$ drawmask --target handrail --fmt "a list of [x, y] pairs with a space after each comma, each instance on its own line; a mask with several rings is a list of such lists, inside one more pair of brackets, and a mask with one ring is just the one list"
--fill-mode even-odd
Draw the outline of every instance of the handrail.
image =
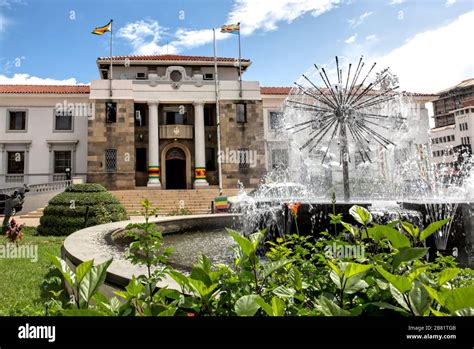
[[[70, 185], [71, 185], [72, 181], [70, 180], [65, 180], [63, 181], [59, 181], [47, 183], [37, 184], [33, 184], [28, 186], [29, 188], [31, 193], [39, 193], [57, 191], [64, 189]], [[0, 188], [0, 193], [9, 194], [9, 193], [13, 193], [14, 190], [21, 186], [22, 185], [18, 185], [14, 187], [4, 188]]]

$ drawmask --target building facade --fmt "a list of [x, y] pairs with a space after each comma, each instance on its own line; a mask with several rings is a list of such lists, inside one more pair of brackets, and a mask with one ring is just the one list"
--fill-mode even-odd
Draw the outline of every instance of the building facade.
[[474, 79], [470, 79], [462, 82], [454, 87], [441, 91], [437, 100], [433, 101], [433, 109], [434, 113], [435, 127], [431, 129], [429, 134], [430, 140], [431, 150], [430, 154], [431, 162], [437, 170], [447, 169], [449, 172], [457, 170], [463, 160], [459, 157], [465, 154], [472, 154], [472, 142], [474, 138]]
[[[89, 86], [26, 86], [0, 85], [0, 120], [0, 156], [0, 188], [23, 183], [34, 184], [63, 180], [66, 172], [85, 181], [100, 183], [110, 189], [130, 189], [141, 187], [160, 189], [183, 189], [217, 187], [219, 183], [218, 159], [222, 165], [222, 184], [224, 188], [236, 188], [240, 182], [247, 188], [255, 187], [267, 172], [278, 167], [292, 167], [289, 136], [281, 133], [281, 107], [290, 91], [290, 87], [260, 87], [259, 81], [241, 81], [235, 58], [217, 58], [217, 76], [215, 76], [214, 57], [167, 55], [154, 56], [113, 56], [113, 68], [111, 73], [109, 56], [96, 59], [100, 79], [92, 81]], [[409, 129], [417, 131], [408, 147], [427, 147], [428, 115], [424, 104], [435, 97], [432, 95], [413, 94], [413, 116]], [[217, 118], [218, 110], [220, 117], [220, 153], [218, 147]], [[242, 60], [242, 73], [251, 66], [250, 60]], [[390, 160], [379, 172], [390, 175]], [[358, 163], [355, 157], [350, 163], [356, 167]], [[300, 176], [303, 169], [295, 168]]]

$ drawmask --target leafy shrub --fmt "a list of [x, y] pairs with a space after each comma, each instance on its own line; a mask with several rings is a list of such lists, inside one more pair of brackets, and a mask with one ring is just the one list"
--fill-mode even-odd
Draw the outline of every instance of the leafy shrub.
[[[68, 235], [78, 230], [91, 226], [128, 219], [127, 213], [119, 201], [102, 186], [98, 184], [78, 184], [67, 187], [65, 192], [58, 194], [50, 200], [40, 220], [40, 225], [37, 231], [42, 235]], [[86, 224], [86, 217], [87, 209], [88, 207], [87, 222]]]
[[[264, 231], [245, 237], [234, 231], [227, 230], [235, 242], [235, 259], [232, 265], [212, 265], [207, 256], [202, 256], [193, 267], [189, 276], [179, 272], [166, 264], [170, 250], [161, 251], [162, 235], [154, 232], [155, 225], [148, 222], [150, 203], [144, 201], [146, 223], [128, 227], [141, 230], [144, 234], [130, 233], [134, 240], [130, 246], [128, 257], [133, 263], [146, 266], [147, 274], [132, 279], [124, 290], [115, 293], [122, 301], [114, 297], [108, 298], [97, 292], [98, 286], [104, 279], [98, 278], [92, 293], [88, 291], [89, 298], [81, 300], [81, 286], [77, 280], [76, 290], [72, 287], [75, 301], [55, 309], [57, 314], [61, 314], [174, 316], [348, 316], [372, 315], [419, 316], [474, 316], [474, 271], [468, 268], [460, 269], [453, 258], [439, 255], [434, 263], [428, 262], [425, 257], [429, 249], [424, 246], [426, 238], [437, 231], [447, 220], [433, 223], [421, 232], [407, 222], [393, 221], [386, 225], [375, 224], [369, 211], [355, 205], [349, 212], [360, 225], [355, 226], [338, 220], [333, 214], [334, 224], [343, 226], [344, 230], [334, 236], [324, 231], [318, 238], [298, 235], [289, 235], [267, 244], [271, 245], [264, 259], [259, 256], [257, 250], [262, 242]], [[359, 246], [364, 248], [364, 253], [350, 257], [333, 253], [338, 246]], [[74, 280], [64, 260], [56, 259], [55, 264], [63, 274], [66, 282], [72, 285]], [[171, 277], [179, 286], [179, 290], [153, 287], [166, 276]], [[78, 269], [92, 269], [92, 262], [84, 262]], [[106, 264], [97, 267], [105, 272]], [[90, 304], [89, 299], [93, 299], [96, 304]]]

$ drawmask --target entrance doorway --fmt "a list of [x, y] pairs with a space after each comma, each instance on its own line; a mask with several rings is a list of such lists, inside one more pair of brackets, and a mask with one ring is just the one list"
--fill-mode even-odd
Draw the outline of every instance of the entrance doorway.
[[166, 154], [166, 189], [186, 189], [186, 156], [183, 150], [179, 148], [175, 147], [168, 150]]

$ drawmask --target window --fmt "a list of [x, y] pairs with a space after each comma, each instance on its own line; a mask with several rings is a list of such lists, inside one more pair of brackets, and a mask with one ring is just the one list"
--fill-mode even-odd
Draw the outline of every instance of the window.
[[271, 130], [275, 130], [279, 128], [281, 123], [282, 113], [278, 112], [270, 112], [269, 115], [269, 125]]
[[109, 123], [116, 123], [117, 118], [116, 117], [116, 103], [114, 102], [107, 102], [106, 105], [106, 122]]
[[203, 77], [204, 80], [213, 80], [214, 78], [214, 74], [212, 73], [205, 73]]
[[12, 131], [21, 131], [26, 130], [26, 111], [9, 111], [9, 118], [8, 129]]
[[205, 105], [204, 108], [204, 120], [205, 126], [215, 126], [216, 122], [216, 109], [214, 105]]
[[111, 172], [115, 172], [117, 169], [117, 150], [115, 149], [106, 149], [105, 153], [105, 157], [106, 171]]
[[288, 153], [286, 149], [273, 149], [271, 155], [272, 153], [272, 168], [274, 169], [278, 167], [282, 168], [286, 168], [288, 165]]
[[216, 169], [216, 165], [215, 148], [209, 147], [207, 147], [205, 157], [206, 155], [206, 169], [209, 171], [215, 171]]
[[54, 151], [54, 173], [58, 174], [60, 173], [62, 174], [66, 172], [66, 168], [69, 168], [72, 172], [71, 163], [72, 165], [71, 156], [71, 151]]
[[240, 149], [239, 150], [239, 169], [242, 170], [248, 169], [250, 166], [249, 151], [250, 150], [246, 148], [242, 148]]
[[147, 172], [147, 148], [136, 148], [136, 163], [135, 170], [138, 172]]
[[147, 105], [145, 104], [136, 104], [134, 105], [135, 117], [135, 121], [134, 119], [135, 126], [146, 126], [147, 124]]
[[54, 130], [59, 131], [72, 131], [73, 127], [73, 115], [72, 110], [68, 110], [58, 109], [59, 110], [55, 110], [55, 121]]
[[19, 151], [17, 152], [8, 152], [7, 155], [7, 174], [24, 174], [24, 153], [23, 151]]
[[184, 125], [188, 124], [188, 117], [187, 106], [183, 105], [174, 105], [172, 106], [167, 106], [163, 107], [164, 119], [164, 124], [169, 125]]
[[246, 104], [241, 103], [237, 103], [236, 106], [236, 122], [239, 123], [246, 123], [247, 121], [246, 108]]
[[181, 81], [182, 77], [182, 73], [180, 71], [176, 70], [175, 70], [173, 71], [172, 71], [170, 75], [170, 79], [174, 82], [178, 82]]

